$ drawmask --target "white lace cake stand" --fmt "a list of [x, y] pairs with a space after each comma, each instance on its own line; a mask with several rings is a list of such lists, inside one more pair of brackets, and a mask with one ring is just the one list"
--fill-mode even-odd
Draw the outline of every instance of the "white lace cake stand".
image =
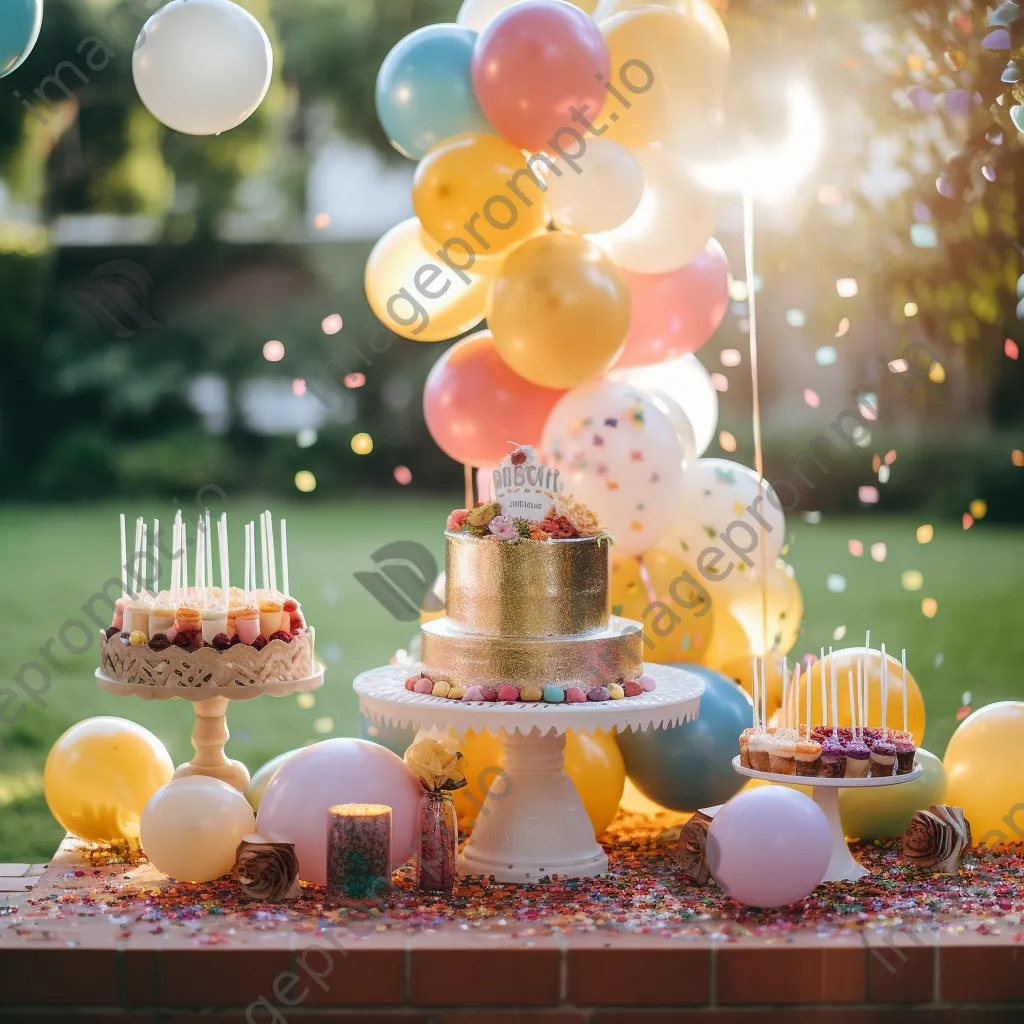
[[839, 805], [839, 789], [863, 789], [897, 785], [915, 780], [923, 774], [923, 768], [917, 762], [910, 773], [888, 777], [836, 778], [802, 777], [762, 772], [741, 766], [739, 755], [732, 760], [733, 769], [740, 775], [757, 779], [793, 785], [805, 785], [813, 788], [813, 799], [823, 811], [829, 823], [832, 841], [832, 851], [827, 871], [823, 881], [855, 881], [869, 873], [850, 853], [840, 818]]
[[491, 876], [501, 882], [536, 882], [546, 877], [589, 877], [607, 871], [607, 856], [595, 840], [593, 829], [577, 790], [564, 769], [565, 731], [666, 729], [697, 717], [704, 684], [699, 678], [683, 670], [648, 664], [644, 670], [658, 682], [656, 691], [621, 700], [573, 704], [462, 702], [413, 693], [403, 689], [410, 668], [390, 665], [363, 673], [353, 683], [364, 715], [379, 723], [437, 729], [453, 726], [459, 733], [485, 731], [501, 736], [504, 766], [492, 785], [457, 865], [463, 874]]
[[249, 771], [241, 761], [229, 759], [223, 750], [230, 735], [225, 721], [229, 700], [249, 700], [263, 695], [280, 696], [315, 690], [324, 684], [324, 666], [316, 663], [316, 672], [306, 678], [229, 687], [212, 684], [183, 686], [160, 685], [127, 682], [109, 678], [98, 668], [95, 673], [98, 687], [102, 690], [122, 696], [135, 696], [148, 700], [185, 699], [194, 703], [196, 719], [191, 739], [195, 754], [191, 761], [180, 765], [174, 773], [175, 778], [193, 775], [203, 775], [219, 779], [244, 792], [248, 786], [250, 778]]

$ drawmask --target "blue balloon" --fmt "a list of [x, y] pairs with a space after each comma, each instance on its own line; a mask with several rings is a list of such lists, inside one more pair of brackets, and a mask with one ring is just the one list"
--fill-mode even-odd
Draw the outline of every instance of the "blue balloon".
[[414, 740], [417, 730], [415, 726], [399, 727], [382, 722], [378, 723], [372, 721], [360, 711], [360, 734], [361, 738], [377, 743], [385, 747], [400, 757], [404, 757], [405, 752]]
[[418, 29], [401, 40], [389, 53], [380, 68], [376, 84], [376, 106], [379, 120], [392, 145], [407, 157], [418, 160], [437, 144], [455, 135], [466, 133], [493, 133], [493, 129], [480, 108], [473, 89], [470, 67], [477, 32], [452, 24], [434, 24]]
[[742, 788], [747, 780], [733, 771], [731, 761], [739, 752], [739, 735], [752, 721], [752, 705], [749, 697], [734, 681], [704, 666], [688, 664], [674, 665], [699, 676], [705, 684], [697, 719], [674, 728], [643, 731], [620, 731], [617, 737], [628, 775], [644, 795], [670, 809], [685, 811], [724, 803]]
[[0, 79], [17, 68], [29, 54], [36, 43], [40, 30], [43, 12], [43, 0], [4, 0], [0, 7]]

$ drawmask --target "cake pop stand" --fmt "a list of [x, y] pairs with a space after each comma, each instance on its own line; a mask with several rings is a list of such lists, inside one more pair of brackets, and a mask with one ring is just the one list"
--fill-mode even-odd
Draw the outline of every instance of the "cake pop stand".
[[740, 775], [761, 780], [792, 785], [805, 785], [813, 788], [813, 799], [822, 810], [828, 820], [832, 842], [832, 851], [827, 871], [823, 881], [855, 881], [869, 873], [850, 853], [840, 818], [839, 805], [839, 789], [864, 789], [898, 785], [915, 780], [923, 774], [923, 768], [916, 761], [911, 772], [888, 777], [836, 778], [802, 777], [759, 771], [741, 766], [739, 755], [732, 760], [733, 769]]
[[461, 733], [486, 731], [501, 737], [504, 766], [492, 784], [457, 866], [462, 873], [489, 876], [504, 882], [536, 882], [547, 877], [589, 877], [607, 871], [607, 856], [595, 840], [593, 829], [576, 788], [564, 769], [566, 731], [639, 730], [670, 727], [697, 718], [704, 682], [687, 671], [651, 664], [644, 671], [658, 682], [656, 691], [615, 701], [570, 704], [492, 702], [463, 702], [413, 693], [404, 689], [409, 667], [389, 666], [362, 673], [354, 682], [362, 712], [377, 723], [441, 730], [451, 726]]
[[316, 670], [312, 675], [299, 679], [229, 686], [209, 684], [183, 686], [128, 682], [109, 678], [98, 668], [95, 673], [98, 687], [102, 690], [122, 696], [135, 696], [149, 700], [186, 699], [194, 703], [196, 719], [191, 739], [195, 754], [191, 761], [180, 765], [174, 773], [175, 778], [196, 775], [202, 775], [222, 780], [244, 792], [248, 786], [250, 775], [244, 764], [225, 755], [224, 748], [230, 736], [225, 720], [229, 701], [249, 700], [263, 695], [280, 696], [316, 690], [324, 684], [324, 667], [316, 663]]

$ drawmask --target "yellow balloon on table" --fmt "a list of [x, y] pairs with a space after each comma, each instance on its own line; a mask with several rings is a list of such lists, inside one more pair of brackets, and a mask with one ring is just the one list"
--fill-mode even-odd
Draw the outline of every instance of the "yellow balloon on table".
[[644, 627], [644, 660], [656, 663], [700, 662], [712, 636], [714, 619], [713, 604], [707, 597], [700, 578], [677, 557], [659, 549], [651, 549], [640, 559], [634, 556], [613, 554], [610, 581], [610, 601], [613, 613], [641, 622]]
[[[570, 730], [566, 735], [565, 770], [575, 785], [597, 836], [605, 831], [617, 812], [625, 784], [625, 765], [613, 734], [606, 732], [578, 732]], [[488, 732], [467, 732], [461, 736], [460, 749], [464, 756], [468, 786], [453, 792], [453, 797], [461, 829], [469, 827], [478, 815], [488, 791], [500, 774], [503, 764], [503, 753], [500, 739]]]
[[[500, 261], [477, 261], [470, 272], [466, 273], [469, 283], [437, 256], [438, 246], [423, 230], [417, 218], [413, 217], [396, 225], [378, 240], [368, 258], [364, 274], [364, 286], [369, 305], [377, 318], [394, 333], [411, 340], [430, 342], [454, 338], [477, 324], [485, 317], [492, 272], [498, 268]], [[451, 257], [460, 266], [465, 262], [462, 255]]]
[[541, 387], [568, 389], [599, 378], [609, 369], [622, 350], [629, 323], [630, 311], [628, 288], [614, 261], [587, 238], [568, 233], [548, 233], [521, 244], [505, 260], [492, 288], [488, 322], [498, 354], [516, 374]]
[[44, 792], [48, 806], [60, 825], [73, 835], [87, 841], [138, 844], [142, 811], [153, 794], [172, 779], [174, 768], [166, 748], [156, 736], [135, 722], [115, 717], [95, 717], [78, 723], [67, 730], [52, 747], [44, 767]]
[[974, 844], [992, 847], [1007, 843], [1024, 843], [1024, 701], [1003, 701], [984, 706], [973, 712], [960, 724], [947, 746], [944, 762], [948, 782], [947, 803], [962, 807], [970, 824]]
[[521, 150], [499, 136], [487, 134], [463, 134], [445, 140], [430, 150], [417, 166], [413, 186], [413, 207], [427, 234], [440, 245], [459, 238], [461, 245], [453, 243], [450, 249], [452, 259], [459, 263], [466, 261], [470, 251], [478, 258], [493, 257], [505, 253], [545, 228], [546, 216], [541, 186], [526, 174], [515, 177], [515, 190], [508, 184], [518, 172], [527, 169], [526, 159]]
[[[836, 665], [838, 709], [838, 725], [852, 726], [849, 696], [848, 673], [852, 671], [856, 687], [857, 665], [863, 658], [867, 668], [868, 690], [868, 725], [876, 727], [881, 724], [881, 663], [879, 651], [857, 646], [836, 651], [811, 667], [810, 684], [812, 724], [824, 724], [821, 695], [821, 673], [823, 668], [829, 709], [831, 709], [831, 665]], [[901, 730], [903, 719], [903, 696], [901, 662], [887, 653], [887, 705], [886, 722], [890, 730]], [[921, 746], [925, 732], [925, 708], [920, 690], [912, 674], [907, 672], [908, 727], [917, 745]], [[795, 687], [790, 687], [787, 700], [791, 716], [794, 712], [794, 700], [800, 699], [800, 721], [806, 722], [807, 675], [802, 675], [798, 694]]]

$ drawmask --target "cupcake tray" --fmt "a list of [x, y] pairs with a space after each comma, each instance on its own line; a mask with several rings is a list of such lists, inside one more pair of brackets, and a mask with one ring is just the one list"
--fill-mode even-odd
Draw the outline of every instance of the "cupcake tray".
[[832, 850], [829, 865], [823, 881], [855, 881], [869, 873], [850, 853], [842, 826], [839, 811], [839, 789], [868, 789], [902, 784], [919, 778], [924, 770], [916, 761], [910, 773], [885, 777], [843, 778], [802, 777], [759, 771], [743, 767], [738, 755], [731, 760], [734, 771], [743, 776], [770, 782], [792, 785], [805, 785], [812, 788], [814, 800], [823, 811], [829, 823], [832, 842]]

